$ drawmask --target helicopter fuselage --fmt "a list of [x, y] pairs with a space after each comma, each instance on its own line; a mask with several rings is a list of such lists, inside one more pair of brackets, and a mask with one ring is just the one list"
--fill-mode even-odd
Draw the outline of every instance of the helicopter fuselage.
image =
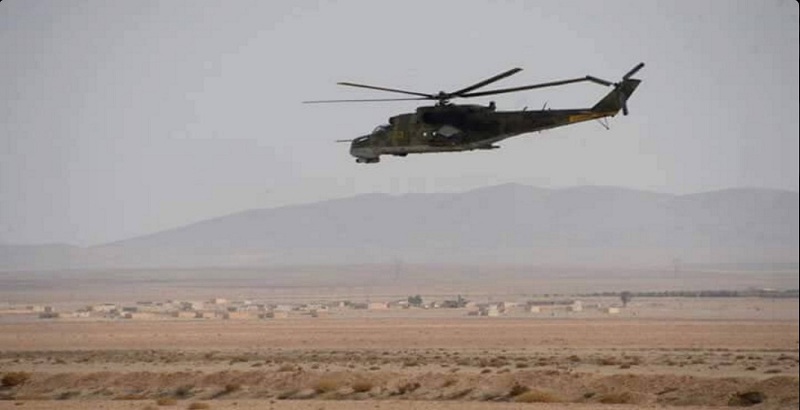
[[382, 155], [406, 156], [408, 154], [421, 153], [452, 152], [476, 150], [486, 150], [499, 148], [495, 143], [514, 136], [535, 132], [581, 122], [615, 115], [619, 110], [601, 111], [590, 109], [495, 111], [494, 106], [468, 105], [422, 106], [414, 112], [390, 117], [389, 124], [377, 127], [372, 133], [355, 139], [351, 144], [350, 152], [360, 163], [377, 163]]
[[[591, 120], [614, 116], [620, 111], [627, 115], [628, 111], [626, 102], [642, 81], [631, 77], [644, 67], [644, 63], [640, 63], [621, 77], [622, 81], [614, 83], [589, 75], [582, 77], [487, 91], [476, 91], [481, 88], [519, 72], [521, 68], [514, 68], [454, 92], [426, 93], [347, 82], [337, 83], [348, 86], [411, 95], [415, 97], [385, 99], [321, 100], [305, 101], [305, 103], [332, 103], [425, 100], [438, 101], [436, 105], [418, 107], [415, 112], [402, 114], [391, 117], [388, 124], [376, 127], [372, 133], [351, 140], [350, 154], [360, 163], [379, 163], [381, 155], [405, 156], [414, 153], [452, 152], [500, 148], [495, 143], [511, 137]], [[546, 110], [497, 111], [493, 102], [488, 105], [451, 104], [450, 100], [456, 98], [471, 98], [566, 85], [581, 82], [591, 82], [614, 88], [591, 108]]]

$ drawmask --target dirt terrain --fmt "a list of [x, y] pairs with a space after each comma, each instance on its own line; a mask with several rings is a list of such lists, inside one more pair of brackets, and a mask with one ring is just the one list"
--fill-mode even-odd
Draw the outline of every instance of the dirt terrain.
[[684, 406], [708, 407], [753, 404], [761, 408], [796, 408], [798, 404], [798, 325], [796, 321], [648, 319], [625, 318], [600, 320], [582, 319], [474, 318], [454, 314], [450, 317], [302, 317], [268, 321], [50, 321], [3, 323], [0, 335], [0, 373], [20, 376], [26, 380], [0, 390], [0, 408], [76, 408], [143, 409], [174, 405], [179, 407], [307, 409], [366, 408], [517, 408], [527, 402], [539, 403], [539, 408], [592, 408]]
[[[403, 308], [369, 309], [335, 308], [316, 317], [305, 311], [291, 311], [287, 317], [266, 319], [251, 315], [242, 320], [174, 318], [159, 314], [143, 320], [66, 314], [92, 303], [112, 302], [119, 306], [135, 306], [138, 300], [164, 301], [173, 297], [169, 286], [151, 292], [140, 286], [136, 294], [108, 285], [96, 289], [25, 285], [7, 279], [0, 293], [8, 296], [0, 312], [0, 409], [268, 409], [285, 410], [354, 409], [483, 409], [598, 410], [653, 408], [708, 409], [742, 405], [757, 409], [796, 409], [798, 405], [798, 298], [742, 297], [639, 297], [613, 315], [606, 308], [620, 305], [620, 298], [559, 295], [527, 295], [523, 287], [482, 293], [476, 287], [464, 296], [476, 302], [582, 299], [583, 309], [554, 308], [535, 313], [518, 304], [496, 317], [472, 316], [473, 308], [440, 309]], [[343, 299], [388, 301], [419, 292], [417, 285], [402, 288], [371, 286], [362, 289], [276, 288], [267, 292], [246, 286], [185, 288], [180, 297], [211, 303], [208, 298], [231, 297], [224, 310], [247, 298], [283, 304], [317, 303]], [[63, 315], [57, 319], [42, 319], [26, 305], [50, 305]], [[454, 298], [454, 289], [441, 288], [424, 295], [425, 300]], [[757, 275], [743, 276], [741, 288], [759, 283]]]

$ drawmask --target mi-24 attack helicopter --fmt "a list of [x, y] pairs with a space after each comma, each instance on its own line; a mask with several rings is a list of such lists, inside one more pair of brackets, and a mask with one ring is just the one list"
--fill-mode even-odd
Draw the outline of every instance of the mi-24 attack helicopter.
[[[500, 148], [495, 143], [514, 136], [596, 119], [615, 116], [621, 109], [624, 115], [628, 114], [627, 101], [642, 80], [630, 78], [643, 67], [645, 63], [639, 63], [622, 77], [621, 81], [615, 83], [588, 75], [583, 77], [515, 87], [483, 91], [475, 91], [481, 88], [519, 72], [521, 68], [515, 68], [456, 91], [432, 94], [346, 82], [337, 83], [342, 85], [410, 95], [415, 96], [405, 98], [303, 101], [306, 103], [337, 103], [424, 100], [436, 101], [436, 105], [418, 107], [414, 113], [406, 113], [391, 117], [388, 124], [378, 126], [372, 133], [350, 140], [342, 140], [338, 142], [351, 142], [350, 152], [359, 163], [378, 163], [381, 155], [405, 156], [411, 153], [451, 152]], [[457, 98], [471, 98], [565, 85], [580, 82], [590, 82], [614, 88], [591, 108], [573, 109], [553, 109], [510, 111], [496, 111], [494, 101], [487, 106], [468, 104], [451, 104], [450, 100]]]

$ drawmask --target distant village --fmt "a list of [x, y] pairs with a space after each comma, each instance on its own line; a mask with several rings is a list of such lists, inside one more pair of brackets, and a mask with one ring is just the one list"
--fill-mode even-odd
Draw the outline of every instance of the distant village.
[[497, 317], [509, 314], [547, 314], [579, 312], [589, 309], [612, 315], [620, 313], [621, 306], [603, 306], [599, 304], [585, 304], [578, 300], [567, 299], [561, 300], [532, 300], [522, 303], [504, 301], [498, 302], [476, 303], [459, 297], [453, 300], [423, 302], [422, 297], [418, 295], [407, 298], [385, 302], [362, 302], [340, 301], [317, 303], [275, 304], [260, 303], [250, 300], [230, 300], [223, 298], [215, 298], [203, 301], [168, 300], [164, 301], [140, 301], [129, 304], [105, 303], [90, 305], [71, 311], [62, 311], [48, 305], [0, 305], [0, 316], [26, 315], [41, 319], [91, 319], [149, 320], [170, 319], [199, 320], [236, 320], [281, 319], [304, 316], [314, 318], [346, 313], [351, 311], [382, 312], [409, 310], [428, 310], [451, 309], [467, 316]]
[[[460, 295], [453, 299], [426, 301], [419, 295], [385, 301], [362, 301], [341, 300], [312, 303], [265, 303], [247, 299], [235, 300], [219, 297], [203, 300], [140, 301], [129, 303], [102, 303], [89, 305], [74, 309], [68, 309], [42, 304], [12, 304], [8, 302], [0, 302], [0, 320], [12, 318], [29, 319], [92, 319], [127, 320], [254, 320], [284, 319], [292, 317], [309, 317], [342, 316], [403, 313], [446, 311], [456, 315], [489, 317], [514, 316], [560, 316], [576, 314], [591, 315], [617, 315], [624, 311], [633, 298], [746, 298], [773, 299], [798, 298], [798, 289], [778, 290], [766, 288], [750, 288], [736, 291], [716, 290], [710, 291], [610, 292], [576, 295], [570, 298], [556, 295], [544, 295], [539, 299], [529, 299], [523, 302], [508, 301], [486, 302], [477, 302], [465, 299]], [[637, 316], [637, 312], [632, 310], [631, 315]]]

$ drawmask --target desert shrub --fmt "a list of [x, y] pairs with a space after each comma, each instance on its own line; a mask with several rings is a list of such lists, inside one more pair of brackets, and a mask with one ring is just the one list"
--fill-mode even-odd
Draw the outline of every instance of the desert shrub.
[[246, 356], [236, 356], [232, 358], [231, 358], [229, 362], [229, 364], [231, 364], [247, 362], [249, 361], [249, 358]]
[[603, 395], [599, 398], [599, 402], [605, 404], [628, 404], [633, 402], [633, 395], [629, 392], [618, 392], [608, 393]]
[[366, 380], [361, 380], [354, 383], [353, 383], [352, 387], [354, 391], [354, 392], [361, 393], [368, 392], [373, 389], [373, 384], [370, 382]]
[[605, 357], [598, 360], [598, 364], [602, 366], [614, 366], [619, 364], [618, 360], [616, 358], [612, 357]]
[[173, 406], [177, 404], [177, 400], [173, 398], [170, 398], [164, 397], [162, 398], [158, 398], [155, 403], [159, 406]]
[[524, 393], [520, 394], [515, 397], [515, 402], [528, 403], [556, 403], [562, 401], [559, 397], [554, 394], [550, 392], [539, 390], [531, 390]]
[[314, 391], [319, 394], [334, 391], [336, 390], [341, 386], [338, 380], [334, 378], [323, 378], [318, 380], [313, 387]]
[[520, 385], [519, 383], [515, 383], [511, 388], [508, 394], [509, 397], [515, 397], [528, 392], [530, 391], [530, 388], [526, 386]]
[[291, 398], [296, 394], [298, 393], [298, 390], [288, 390], [278, 394], [276, 397], [279, 400], [286, 400]]
[[61, 393], [55, 398], [58, 400], [68, 400], [78, 396], [80, 396], [81, 392], [79, 391], [66, 391]]
[[192, 402], [188, 407], [189, 410], [201, 410], [210, 409], [211, 406], [207, 403], [201, 402]]
[[124, 401], [131, 400], [131, 401], [136, 400], [144, 400], [147, 398], [142, 394], [126, 394], [118, 396], [117, 396], [112, 399], [115, 400], [120, 400]]
[[449, 387], [456, 384], [458, 380], [455, 378], [451, 378], [448, 378], [443, 382], [442, 387], [444, 388]]
[[30, 374], [26, 372], [11, 372], [4, 375], [0, 381], [3, 387], [13, 387], [21, 385], [27, 382], [30, 378]]
[[193, 386], [189, 385], [185, 385], [178, 387], [174, 392], [174, 396], [178, 398], [187, 398], [191, 396], [192, 396], [192, 392]]
[[494, 391], [489, 391], [491, 392], [485, 392], [481, 395], [480, 400], [483, 401], [494, 401], [502, 397], [502, 393]]
[[731, 397], [728, 403], [729, 406], [739, 406], [746, 407], [755, 405], [763, 402], [766, 400], [766, 396], [764, 393], [757, 391], [749, 391], [751, 392], [738, 393]]
[[241, 390], [241, 385], [236, 383], [229, 383], [225, 385], [224, 389], [224, 393], [228, 394], [231, 393]]
[[399, 387], [397, 393], [401, 395], [412, 392], [420, 388], [421, 387], [420, 383], [414, 382], [413, 383], [409, 382]]
[[641, 365], [643, 362], [643, 358], [640, 356], [631, 356], [627, 358], [630, 360], [630, 364], [633, 365]]
[[456, 400], [461, 399], [467, 396], [475, 390], [472, 388], [466, 388], [468, 389], [461, 390], [454, 393], [447, 397], [448, 400]]
[[278, 372], [290, 372], [296, 370], [295, 366], [294, 366], [290, 364], [285, 364], [281, 366], [280, 366], [278, 370]]

